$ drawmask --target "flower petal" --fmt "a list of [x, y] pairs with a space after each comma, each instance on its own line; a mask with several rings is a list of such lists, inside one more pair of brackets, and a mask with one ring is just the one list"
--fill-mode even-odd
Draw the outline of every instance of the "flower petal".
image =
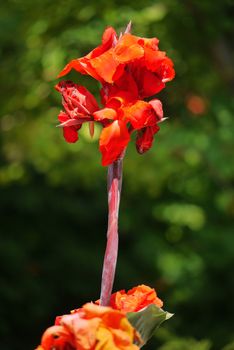
[[160, 67], [157, 71], [156, 73], [159, 75], [164, 83], [173, 80], [175, 76], [175, 72], [173, 67], [173, 63], [172, 60], [167, 57], [163, 60], [163, 61]]
[[141, 76], [142, 82], [141, 88], [142, 86], [142, 88], [140, 92], [142, 98], [149, 97], [154, 95], [162, 90], [165, 86], [165, 85], [157, 76], [157, 75], [149, 71], [145, 70], [146, 71], [142, 72], [142, 78]]
[[67, 127], [76, 126], [82, 124], [82, 121], [81, 121], [77, 119], [69, 119], [65, 121], [58, 125], [56, 126], [60, 128], [63, 127]]
[[158, 121], [161, 121], [163, 118], [163, 110], [161, 101], [157, 99], [152, 99], [154, 100], [149, 101], [149, 103], [153, 108], [156, 114]]
[[74, 69], [79, 72], [83, 74], [85, 74], [85, 72], [81, 64], [80, 65], [80, 60], [78, 59], [74, 59], [70, 61], [63, 69], [59, 74], [58, 77], [59, 78], [66, 75], [73, 69]]
[[141, 45], [138, 44], [138, 38], [130, 34], [124, 34], [117, 44], [114, 50], [114, 53], [118, 61], [122, 63], [126, 63], [136, 59], [138, 59], [144, 56], [144, 50]]
[[88, 74], [95, 78], [95, 79], [99, 80], [100, 78], [92, 68], [92, 67], [89, 62], [90, 59], [100, 56], [102, 54], [113, 46], [113, 43], [116, 39], [116, 34], [115, 30], [111, 27], [109, 27], [104, 31], [102, 39], [102, 44], [93, 50], [87, 55], [79, 59], [75, 59], [69, 62], [60, 73], [58, 77], [61, 77], [67, 74], [73, 69], [83, 74]]
[[130, 136], [126, 125], [123, 121], [119, 121], [117, 120], [112, 123], [103, 129], [100, 138], [100, 151], [102, 154], [102, 166], [106, 166], [112, 163], [116, 160], [118, 159], [118, 158], [124, 150], [130, 140]]
[[111, 108], [105, 108], [103, 109], [102, 109], [98, 111], [96, 111], [93, 115], [95, 121], [102, 121], [106, 119], [112, 120], [116, 118], [117, 114], [115, 110]]
[[175, 75], [175, 72], [173, 67], [173, 63], [171, 59], [167, 57], [165, 52], [151, 50], [153, 49], [146, 48], [145, 51], [145, 61], [147, 69], [148, 69], [153, 72], [157, 73], [157, 75], [161, 78], [164, 83], [173, 79]]
[[74, 142], [78, 141], [78, 133], [76, 128], [74, 127], [64, 127], [63, 130], [63, 135], [65, 139], [68, 143], [76, 143]]
[[158, 68], [159, 68], [163, 61], [166, 57], [166, 53], [162, 51], [156, 51], [148, 47], [146, 47], [145, 50], [145, 62], [147, 69], [151, 70], [152, 72], [156, 72]]
[[71, 333], [65, 328], [62, 326], [52, 326], [47, 329], [44, 333], [42, 337], [41, 344], [41, 348], [45, 350], [54, 349], [61, 349], [75, 350], [75, 346], [73, 337]]
[[94, 346], [96, 342], [96, 333], [101, 321], [99, 318], [88, 319], [84, 319], [79, 313], [73, 313], [75, 314], [68, 315], [64, 315], [61, 319], [61, 324], [66, 327], [69, 331], [74, 337], [74, 342], [76, 346], [75, 349], [83, 350], [92, 349], [93, 349]]
[[102, 37], [102, 44], [90, 52], [86, 57], [91, 59], [96, 57], [99, 56], [112, 47], [114, 42], [117, 40], [117, 36], [115, 31], [112, 26], [105, 29], [105, 30]]
[[155, 112], [151, 105], [147, 102], [140, 100], [139, 99], [136, 103], [129, 107], [127, 107], [123, 108], [123, 112], [124, 114], [123, 118], [130, 122], [132, 125], [134, 129], [139, 129], [143, 128], [147, 126], [151, 126], [155, 125], [157, 121]]
[[109, 83], [113, 83], [113, 77], [115, 74], [120, 63], [117, 61], [113, 55], [113, 49], [110, 49], [99, 56], [90, 60], [90, 62], [91, 66], [100, 77], [105, 81]]
[[160, 126], [156, 125], [151, 127], [146, 127], [145, 129], [138, 131], [136, 141], [136, 148], [138, 152], [138, 153], [142, 154], [149, 150], [151, 147], [153, 143], [154, 138], [154, 134], [158, 132], [160, 128], [158, 127]]
[[146, 48], [150, 48], [156, 51], [157, 49], [158, 51], [158, 46], [159, 40], [156, 38], [141, 38], [139, 37], [138, 43], [144, 47], [144, 49]]
[[[77, 132], [81, 127], [81, 125], [74, 125], [70, 126], [67, 126], [63, 127], [63, 135], [65, 139], [68, 143], [75, 143], [78, 139], [78, 132]], [[58, 116], [58, 120], [63, 124], [66, 123], [70, 124], [69, 123], [71, 119], [65, 112], [61, 111]]]

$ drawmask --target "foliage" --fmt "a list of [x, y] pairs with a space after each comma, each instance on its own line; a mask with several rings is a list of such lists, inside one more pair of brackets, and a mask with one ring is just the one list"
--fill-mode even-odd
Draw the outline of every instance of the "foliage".
[[[0, 285], [0, 329], [1, 347], [5, 350], [32, 349], [37, 345], [43, 329], [53, 323], [54, 315], [63, 314], [87, 301], [99, 299], [100, 275], [105, 242], [106, 218], [106, 168], [101, 167], [97, 148], [98, 128], [93, 141], [89, 140], [87, 129], [82, 130], [79, 143], [72, 145], [65, 144], [60, 131], [55, 127], [60, 106], [60, 98], [53, 88], [57, 81], [55, 77], [66, 62], [87, 52], [99, 42], [104, 28], [110, 24], [120, 31], [131, 18], [133, 22], [133, 32], [142, 36], [157, 36], [162, 42], [160, 49], [165, 50], [175, 63], [177, 77], [159, 97], [163, 100], [165, 115], [171, 118], [163, 124], [152, 149], [141, 158], [132, 146], [128, 150], [125, 161], [123, 191], [120, 212], [120, 250], [115, 290], [145, 283], [154, 287], [165, 302], [165, 309], [175, 313], [164, 334], [160, 333], [146, 348], [165, 350], [175, 350], [179, 347], [200, 350], [219, 350], [233, 341], [233, 292], [234, 288], [233, 269], [234, 244], [233, 225], [234, 208], [233, 193], [233, 102], [232, 98], [234, 76], [232, 60], [233, 28], [231, 1], [129, 0], [106, 0], [83, 2], [79, 0], [38, 1], [9, 0], [1, 3], [0, 19], [1, 59], [0, 73], [1, 81], [0, 198], [1, 220], [0, 255], [1, 270]], [[86, 77], [71, 73], [71, 78], [95, 92], [95, 83]]]
[[198, 350], [210, 350], [210, 344], [209, 342], [205, 340], [201, 341], [197, 341], [193, 339], [177, 339], [175, 340], [169, 341], [168, 343], [159, 348], [159, 350], [191, 350], [189, 349]]

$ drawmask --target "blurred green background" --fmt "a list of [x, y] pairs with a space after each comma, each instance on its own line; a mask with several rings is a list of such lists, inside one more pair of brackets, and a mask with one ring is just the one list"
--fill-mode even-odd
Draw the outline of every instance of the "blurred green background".
[[[160, 0], [86, 0], [7, 0], [0, 4], [1, 77], [0, 202], [1, 212], [0, 233], [0, 348], [6, 350], [34, 349], [39, 342], [42, 331], [54, 322], [54, 317], [99, 297], [101, 272], [107, 221], [106, 168], [102, 167], [98, 146], [98, 128], [93, 141], [89, 138], [87, 128], [83, 127], [78, 144], [69, 145], [63, 139], [61, 130], [56, 129], [57, 115], [61, 107], [60, 97], [53, 87], [58, 73], [69, 60], [85, 54], [100, 43], [102, 32], [107, 25], [113, 25], [119, 33], [132, 19], [134, 34], [150, 37], [156, 36], [161, 40], [160, 49], [165, 50], [175, 63], [176, 77], [158, 97], [163, 101], [165, 114], [170, 119], [163, 124], [152, 149], [143, 156], [137, 155], [133, 142], [128, 149], [124, 166], [124, 179], [120, 215], [120, 248], [115, 289], [130, 288], [135, 285], [144, 283], [156, 288], [166, 310], [175, 313], [175, 317], [161, 328], [146, 348], [152, 350], [234, 350], [234, 300], [234, 241], [233, 218], [234, 214], [233, 179], [234, 168], [233, 153], [233, 92], [234, 88], [233, 51], [234, 35], [232, 2], [225, 0]], [[87, 77], [72, 73], [68, 77], [97, 93], [99, 85]]]

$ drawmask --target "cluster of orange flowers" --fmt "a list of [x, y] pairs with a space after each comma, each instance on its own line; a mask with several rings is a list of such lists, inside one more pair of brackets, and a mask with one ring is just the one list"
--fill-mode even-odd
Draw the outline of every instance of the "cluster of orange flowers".
[[81, 308], [74, 310], [70, 314], [57, 317], [54, 325], [46, 330], [42, 337], [41, 344], [36, 350], [138, 350], [141, 343], [141, 339], [139, 334], [130, 323], [125, 315], [129, 312], [134, 312], [142, 310], [149, 305], [153, 304], [159, 307], [163, 305], [162, 301], [158, 298], [154, 289], [144, 285], [141, 285], [126, 292], [122, 290], [112, 295], [110, 307], [104, 307], [99, 305], [99, 300], [95, 303], [87, 303]]

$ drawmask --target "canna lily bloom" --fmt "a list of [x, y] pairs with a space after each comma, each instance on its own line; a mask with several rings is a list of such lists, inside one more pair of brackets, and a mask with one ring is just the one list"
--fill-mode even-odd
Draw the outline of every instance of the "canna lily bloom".
[[156, 290], [145, 285], [140, 285], [133, 288], [126, 293], [124, 289], [113, 294], [112, 294], [110, 302], [110, 306], [114, 309], [120, 310], [125, 313], [130, 312], [136, 312], [141, 310], [149, 305], [153, 304], [161, 308], [163, 306], [163, 302], [157, 297]]
[[83, 87], [68, 81], [61, 82], [55, 87], [63, 96], [64, 111], [60, 112], [58, 118], [67, 142], [76, 142], [78, 138], [78, 131], [84, 122], [89, 122], [91, 136], [94, 131], [94, 122], [100, 123], [103, 127], [100, 137], [99, 148], [102, 155], [102, 165], [107, 167], [123, 155], [128, 144], [132, 133], [136, 130], [136, 149], [141, 154], [149, 150], [153, 144], [154, 136], [159, 130], [158, 124], [163, 120], [163, 111], [161, 102], [156, 98], [146, 102], [142, 99], [151, 97], [160, 91], [165, 87], [165, 83], [173, 79], [175, 74], [172, 61], [167, 57], [165, 52], [159, 51], [157, 38], [143, 38], [129, 34], [130, 26], [128, 26], [124, 34], [118, 37], [115, 31], [112, 27], [107, 28], [103, 35], [101, 44], [84, 57], [72, 60], [62, 71], [59, 76], [64, 76], [74, 69], [82, 74], [88, 75], [101, 82], [102, 86], [100, 93], [103, 107], [99, 108], [94, 96]]
[[42, 337], [41, 344], [36, 350], [111, 350], [139, 350], [138, 346], [134, 344], [135, 340], [139, 343], [140, 339], [138, 334], [128, 321], [124, 313], [109, 307], [103, 307], [91, 303], [87, 303], [81, 308], [75, 311], [71, 314], [62, 316], [57, 318], [56, 325], [51, 327], [46, 330]]

